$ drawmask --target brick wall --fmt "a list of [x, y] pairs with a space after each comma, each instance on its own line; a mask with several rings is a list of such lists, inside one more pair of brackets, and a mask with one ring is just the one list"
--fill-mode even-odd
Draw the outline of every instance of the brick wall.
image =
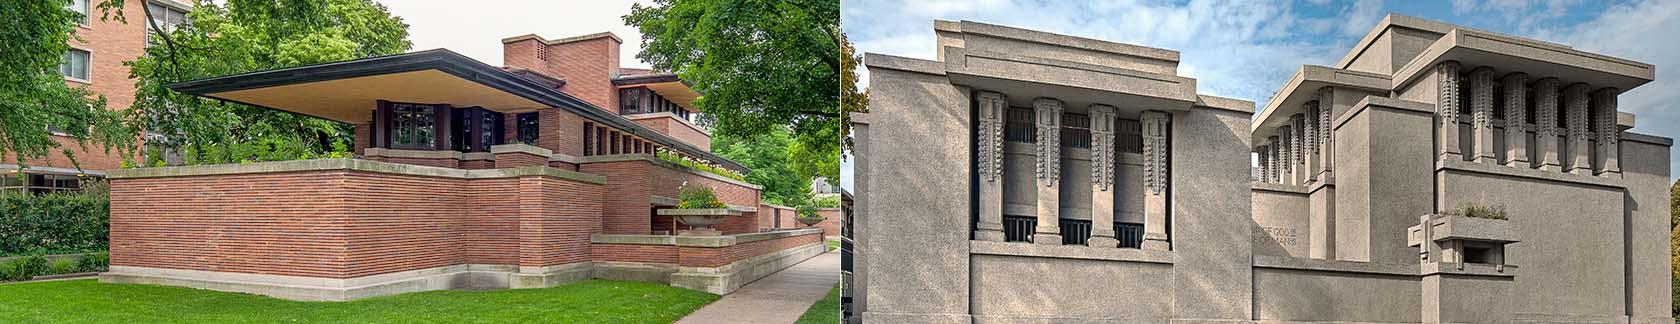
[[461, 168], [460, 160], [452, 158], [416, 158], [394, 157], [377, 156], [375, 157], [367, 157], [368, 160], [393, 163], [452, 168]]
[[716, 267], [756, 256], [822, 241], [822, 235], [814, 233], [812, 234], [757, 241], [717, 248], [695, 247], [679, 247], [679, 265], [690, 267]]
[[652, 129], [657, 132], [664, 134], [677, 140], [697, 147], [703, 150], [710, 151], [710, 136], [691, 126], [670, 116], [638, 118], [632, 120], [637, 123]]
[[111, 192], [111, 261], [113, 265], [332, 278], [348, 278], [468, 263], [546, 266], [590, 260], [589, 235], [598, 232], [602, 192], [599, 185], [541, 176], [473, 180], [332, 170], [301, 172], [114, 179]]
[[496, 154], [494, 164], [496, 168], [513, 168], [531, 166], [544, 166], [548, 165], [548, 158], [543, 156], [522, 152], [511, 152], [507, 153]]
[[813, 227], [822, 228], [824, 237], [834, 238], [841, 236], [841, 227], [843, 223], [843, 215], [840, 209], [837, 208], [833, 209], [820, 209], [816, 212], [826, 219]]
[[529, 38], [504, 44], [504, 65], [511, 67], [525, 68], [551, 76], [565, 79], [566, 83], [561, 90], [613, 113], [617, 112], [617, 88], [611, 83], [612, 77], [619, 72], [619, 60], [620, 42], [612, 37], [601, 36], [592, 38], [545, 45], [541, 41]]
[[[97, 8], [89, 8], [91, 15], [88, 25], [75, 27], [74, 32], [81, 40], [73, 38], [68, 41], [71, 47], [89, 52], [89, 62], [88, 81], [66, 79], [65, 83], [72, 87], [82, 87], [107, 99], [107, 108], [117, 110], [129, 108], [133, 104], [135, 80], [128, 77], [129, 69], [122, 63], [142, 56], [145, 46], [144, 19], [131, 19], [128, 24], [115, 20], [100, 20]], [[68, 148], [72, 151], [81, 168], [88, 170], [111, 170], [119, 168], [123, 157], [114, 151], [107, 152], [103, 147], [91, 146], [84, 150], [68, 137], [53, 136], [53, 140], [60, 145], [60, 149], [54, 149], [46, 158], [25, 160], [25, 164], [31, 166], [66, 168], [76, 167], [61, 151]], [[125, 2], [121, 10], [128, 17], [144, 17], [143, 9], [144, 1]], [[11, 164], [17, 161], [14, 154], [0, 154], [0, 163]], [[136, 154], [132, 160], [139, 161], [140, 155]]]
[[[759, 206], [759, 194], [758, 190], [662, 166], [643, 160], [613, 162], [587, 163], [580, 166], [581, 172], [605, 176], [610, 179], [603, 189], [611, 193], [604, 198], [603, 217], [604, 232], [614, 234], [650, 234], [654, 229], [655, 223], [668, 224], [670, 217], [654, 217], [650, 200], [651, 195], [675, 198], [679, 196], [679, 188], [685, 181], [692, 185], [713, 186], [720, 200], [730, 205]], [[756, 232], [759, 227], [757, 214], [748, 213], [740, 217], [730, 218], [724, 223], [714, 227], [728, 234]]]
[[652, 263], [675, 264], [679, 262], [678, 247], [673, 245], [644, 245], [622, 244], [591, 244], [593, 260], [600, 261], [637, 262]]

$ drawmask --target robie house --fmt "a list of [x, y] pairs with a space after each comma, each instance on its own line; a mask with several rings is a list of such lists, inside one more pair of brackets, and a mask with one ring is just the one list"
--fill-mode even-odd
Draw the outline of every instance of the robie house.
[[1635, 116], [1617, 109], [1618, 95], [1654, 80], [1654, 66], [1554, 44], [1390, 14], [1334, 66], [1304, 66], [1254, 115], [1254, 103], [1196, 94], [1195, 80], [1177, 76], [1178, 52], [973, 22], [936, 22], [938, 61], [868, 54], [871, 113], [854, 117], [857, 159], [852, 237], [858, 246], [850, 288], [852, 319], [878, 323], [1674, 323], [1670, 310], [1669, 192], [1671, 139], [1634, 132]]
[[[356, 125], [355, 158], [111, 170], [111, 270], [100, 281], [150, 283], [253, 293], [300, 300], [344, 300], [422, 290], [545, 287], [591, 278], [651, 281], [722, 294], [823, 252], [821, 229], [777, 229], [759, 216], [759, 187], [721, 175], [672, 163], [656, 154], [700, 161], [742, 173], [745, 167], [709, 152], [709, 132], [693, 123], [691, 102], [700, 95], [671, 73], [618, 67], [620, 38], [604, 33], [554, 40], [529, 35], [503, 39], [505, 67], [494, 67], [442, 49], [213, 78], [169, 85], [188, 94], [315, 116]], [[713, 187], [731, 216], [708, 228], [695, 229], [657, 211], [675, 207], [680, 185]]]

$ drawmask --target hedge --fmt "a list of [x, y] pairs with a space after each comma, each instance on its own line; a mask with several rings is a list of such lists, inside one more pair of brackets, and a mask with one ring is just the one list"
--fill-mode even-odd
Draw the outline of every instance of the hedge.
[[9, 260], [0, 261], [0, 282], [29, 280], [37, 276], [92, 272], [101, 272], [108, 271], [109, 263], [109, 255], [104, 252], [100, 252], [71, 257], [54, 257], [58, 260], [53, 260], [41, 255], [14, 258]]
[[109, 208], [108, 197], [98, 193], [60, 193], [37, 195], [14, 193], [0, 193], [0, 256], [35, 254], [53, 254], [74, 253], [106, 250], [108, 246], [108, 231]]

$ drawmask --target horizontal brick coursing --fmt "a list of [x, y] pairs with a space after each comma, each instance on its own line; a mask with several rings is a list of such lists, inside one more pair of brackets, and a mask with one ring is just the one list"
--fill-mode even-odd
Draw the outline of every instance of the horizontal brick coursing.
[[111, 192], [111, 261], [113, 265], [330, 278], [347, 278], [470, 263], [546, 266], [589, 260], [589, 236], [598, 231], [601, 192], [599, 185], [543, 176], [473, 180], [345, 171], [331, 171], [114, 179]]
[[376, 156], [374, 157], [367, 157], [368, 160], [393, 163], [452, 168], [461, 168], [459, 160], [454, 158], [413, 158]]
[[[644, 160], [587, 163], [580, 166], [580, 171], [604, 176], [610, 179], [603, 189], [611, 193], [604, 198], [603, 232], [614, 234], [653, 234], [656, 219], [667, 222], [669, 218], [654, 217], [650, 196], [678, 198], [681, 184], [708, 186], [714, 188], [719, 200], [727, 204], [743, 206], [759, 206], [759, 193], [756, 189], [718, 180], [684, 171], [676, 170]], [[729, 234], [756, 232], [759, 228], [757, 213], [747, 213], [741, 217], [730, 218], [724, 223], [713, 227]]]
[[716, 248], [698, 247], [679, 247], [679, 265], [687, 267], [717, 267], [756, 256], [823, 241], [821, 235], [816, 233], [812, 234], [757, 241]]
[[595, 261], [636, 262], [670, 264], [675, 264], [679, 262], [678, 254], [679, 248], [673, 245], [642, 245], [620, 244], [591, 244], [592, 254]]
[[530, 166], [543, 166], [548, 165], [548, 158], [543, 156], [522, 152], [505, 153], [495, 154], [495, 168], [514, 168]]

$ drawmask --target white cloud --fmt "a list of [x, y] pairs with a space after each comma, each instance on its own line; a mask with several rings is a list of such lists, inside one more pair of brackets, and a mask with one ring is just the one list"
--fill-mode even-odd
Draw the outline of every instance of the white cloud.
[[621, 50], [621, 65], [628, 67], [648, 67], [634, 56], [639, 51], [641, 35], [635, 28], [625, 25], [620, 16], [627, 15], [633, 2], [652, 3], [648, 1], [615, 0], [604, 1], [485, 1], [463, 6], [463, 2], [416, 0], [385, 0], [380, 2], [410, 25], [410, 38], [414, 44], [413, 50], [445, 48], [493, 65], [500, 65], [502, 61], [501, 38], [529, 34], [535, 34], [551, 39], [609, 31], [626, 41]]
[[1450, 2], [1453, 12], [1460, 15], [1469, 13], [1476, 9], [1477, 5], [1476, 0], [1451, 0]]

